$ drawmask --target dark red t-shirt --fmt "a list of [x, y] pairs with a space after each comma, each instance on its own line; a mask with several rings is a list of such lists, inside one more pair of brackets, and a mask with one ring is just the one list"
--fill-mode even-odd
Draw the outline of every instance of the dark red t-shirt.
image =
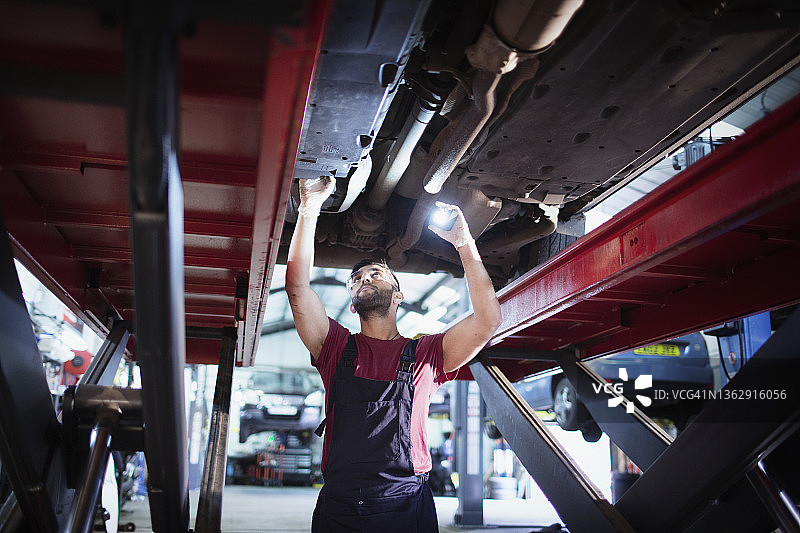
[[[442, 334], [422, 336], [417, 345], [414, 369], [414, 394], [411, 419], [412, 457], [415, 473], [429, 472], [432, 465], [431, 456], [427, 446], [427, 436], [426, 425], [431, 397], [441, 384], [454, 378], [458, 372], [444, 373], [443, 366]], [[387, 381], [396, 379], [402, 350], [408, 340], [402, 337], [390, 341], [371, 338], [359, 333], [355, 337], [358, 353], [354, 375], [358, 377]], [[330, 386], [335, 370], [347, 341], [350, 332], [336, 321], [329, 318], [329, 331], [319, 356], [313, 364], [320, 372], [326, 391], [330, 390]], [[330, 446], [330, 433], [333, 427], [334, 404], [332, 411], [328, 413], [323, 445], [322, 468], [325, 468]]]

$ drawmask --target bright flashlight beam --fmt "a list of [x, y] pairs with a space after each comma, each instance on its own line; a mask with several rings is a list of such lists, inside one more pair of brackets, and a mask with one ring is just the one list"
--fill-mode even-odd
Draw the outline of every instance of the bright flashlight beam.
[[452, 211], [440, 208], [437, 208], [432, 217], [431, 222], [435, 225], [440, 227], [444, 227], [448, 226], [450, 222], [454, 219], [454, 214]]

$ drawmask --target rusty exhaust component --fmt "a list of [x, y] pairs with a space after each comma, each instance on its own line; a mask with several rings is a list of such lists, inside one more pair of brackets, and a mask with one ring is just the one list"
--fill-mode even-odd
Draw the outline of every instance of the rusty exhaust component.
[[[532, 58], [550, 46], [561, 34], [570, 20], [582, 4], [583, 0], [530, 0], [523, 2], [512, 0], [501, 0], [496, 6], [493, 21], [493, 27], [485, 26], [477, 42], [470, 46], [466, 52], [469, 62], [475, 69], [472, 73], [472, 101], [466, 109], [452, 109], [453, 121], [437, 135], [429, 153], [432, 162], [423, 180], [423, 186], [426, 193], [418, 202], [410, 217], [406, 231], [390, 248], [390, 257], [397, 262], [402, 262], [401, 256], [419, 240], [427, 215], [427, 209], [433, 202], [427, 195], [438, 195], [444, 184], [494, 112], [496, 103], [495, 91], [501, 77], [514, 70], [519, 62]], [[532, 76], [539, 63], [535, 61], [526, 61], [526, 68], [534, 71], [524, 73], [519, 83]], [[508, 100], [504, 100], [499, 110], [503, 111]], [[459, 98], [448, 98], [456, 102]]]
[[493, 17], [493, 26], [499, 38], [509, 46], [517, 50], [528, 52], [539, 52], [550, 46], [562, 33], [573, 16], [583, 4], [583, 0], [534, 0], [525, 2], [511, 1], [500, 1], [496, 6]]
[[477, 69], [473, 72], [471, 81], [472, 97], [471, 105], [461, 113], [459, 118], [446, 127], [436, 138], [430, 152], [435, 158], [423, 181], [425, 191], [430, 194], [437, 194], [476, 137], [493, 113], [495, 105], [495, 90], [502, 75], [514, 69], [518, 61], [518, 53], [502, 43], [489, 26], [485, 26], [478, 41], [467, 49], [467, 56], [470, 62]]

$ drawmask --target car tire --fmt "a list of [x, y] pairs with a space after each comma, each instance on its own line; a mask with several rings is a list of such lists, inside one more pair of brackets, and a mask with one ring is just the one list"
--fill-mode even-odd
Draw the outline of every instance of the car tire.
[[515, 273], [502, 285], [504, 286], [528, 271], [545, 262], [576, 241], [577, 237], [554, 232], [549, 235], [540, 238], [522, 247], [519, 252], [518, 257], [518, 264]]
[[581, 411], [585, 409], [577, 397], [577, 393], [575, 389], [566, 377], [562, 377], [556, 385], [553, 391], [553, 409], [557, 423], [564, 430], [572, 431], [580, 429], [582, 421]]

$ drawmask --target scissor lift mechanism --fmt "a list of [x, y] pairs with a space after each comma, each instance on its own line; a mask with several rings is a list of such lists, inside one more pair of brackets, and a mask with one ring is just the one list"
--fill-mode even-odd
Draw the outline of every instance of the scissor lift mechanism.
[[[235, 34], [224, 22], [198, 28], [196, 48], [179, 52], [176, 35], [186, 29], [180, 11], [134, 1], [130, 13], [109, 12], [109, 35], [100, 36], [109, 48], [85, 48], [79, 39], [48, 48], [33, 43], [13, 53], [23, 61], [14, 67], [4, 56], [5, 93], [0, 103], [4, 116], [33, 106], [30, 97], [46, 72], [51, 82], [39, 97], [67, 99], [50, 134], [37, 131], [36, 124], [3, 125], [0, 279], [4, 320], [0, 322], [0, 453], [14, 490], [0, 511], [0, 531], [11, 531], [24, 521], [34, 531], [89, 531], [109, 448], [145, 449], [150, 473], [150, 507], [155, 532], [188, 531], [189, 513], [182, 368], [186, 362], [218, 363], [220, 367], [196, 531], [219, 531], [231, 374], [235, 361], [252, 362], [277, 250], [307, 94], [327, 12], [325, 1], [273, 23], [248, 2], [236, 4], [240, 15], [264, 22], [260, 32]], [[800, 315], [794, 314], [727, 387], [787, 389], [784, 402], [755, 401], [740, 406], [714, 400], [674, 442], [638, 410], [608, 409], [604, 397], [586, 404], [607, 434], [645, 473], [615, 505], [610, 504], [569, 458], [510, 385], [510, 381], [560, 364], [580, 393], [601, 379], [580, 362], [586, 358], [617, 352], [800, 301], [800, 150], [800, 99], [794, 99], [732, 143], [721, 148], [581, 240], [499, 292], [504, 324], [470, 369], [500, 430], [572, 531], [771, 531], [777, 523], [790, 532], [799, 528], [773, 480], [761, 468], [773, 450], [796, 432], [800, 402], [794, 382], [800, 371]], [[107, 341], [83, 381], [67, 396], [61, 421], [54, 412], [13, 263], [14, 255]], [[136, 344], [127, 349], [142, 367], [143, 391], [108, 388], [109, 373], [126, 351], [130, 320], [136, 319]], [[243, 137], [205, 138], [202, 127], [220, 120], [259, 140], [229, 154], [214, 151], [214, 142], [235, 146]], [[68, 117], [87, 113], [101, 123], [126, 123], [121, 104], [127, 109], [127, 151], [119, 133], [75, 130]], [[236, 63], [237, 47], [262, 46], [261, 65]], [[183, 152], [178, 154], [178, 117], [183, 119]], [[228, 42], [229, 49], [213, 50], [207, 43]], [[116, 66], [124, 56], [127, 76]], [[179, 89], [177, 66], [185, 65]], [[204, 54], [221, 54], [206, 64]], [[68, 20], [74, 29], [86, 21]], [[133, 263], [133, 280], [124, 272]], [[89, 431], [97, 435], [89, 449]]]
[[[786, 390], [786, 401], [712, 401], [675, 441], [637, 409], [630, 415], [621, 407], [608, 408], [607, 398], [592, 394], [591, 383], [604, 381], [580, 361], [590, 357], [629, 350], [752, 314], [797, 303], [800, 293], [796, 264], [800, 257], [800, 162], [795, 147], [800, 136], [800, 98], [796, 98], [733, 143], [723, 146], [573, 245], [499, 292], [504, 321], [481, 361], [469, 365], [497, 425], [567, 525], [574, 531], [772, 531], [778, 522], [786, 531], [798, 531], [797, 511], [782, 505], [777, 488], [757, 465], [797, 430], [800, 403], [795, 380], [800, 367], [800, 313], [795, 313], [725, 388], [736, 390]], [[573, 464], [511, 386], [509, 380], [560, 364], [602, 429], [645, 473], [613, 507]]]

